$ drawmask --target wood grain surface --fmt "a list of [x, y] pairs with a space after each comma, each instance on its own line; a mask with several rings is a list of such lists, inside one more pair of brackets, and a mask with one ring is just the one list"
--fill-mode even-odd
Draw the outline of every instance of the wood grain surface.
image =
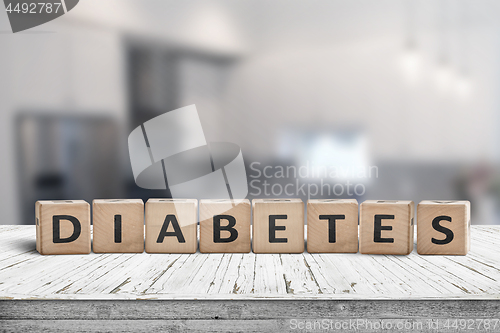
[[[200, 225], [200, 236], [199, 249], [201, 253], [249, 253], [251, 250], [251, 208], [249, 199], [238, 200], [224, 199], [206, 199], [200, 201], [199, 205]], [[235, 234], [235, 239], [228, 242], [215, 242], [214, 237], [214, 217], [223, 215], [229, 218], [234, 218], [232, 229]], [[224, 226], [229, 226], [229, 220], [225, 218], [220, 221], [221, 231], [216, 231], [221, 239], [226, 239], [230, 240], [232, 235], [229, 230], [224, 230]]]
[[93, 252], [98, 253], [142, 253], [144, 250], [144, 202], [140, 199], [94, 199], [92, 205], [93, 220], [92, 247]]
[[[38, 331], [65, 332], [150, 332], [154, 331], [199, 332], [297, 332], [296, 323], [313, 323], [325, 320], [336, 324], [360, 320], [396, 325], [400, 324], [425, 325], [430, 322], [440, 324], [438, 329], [421, 326], [409, 331], [438, 332], [457, 332], [456, 328], [442, 326], [450, 318], [473, 320], [477, 332], [495, 331], [476, 324], [483, 319], [498, 319], [500, 311], [500, 250], [497, 245], [500, 240], [500, 226], [472, 226], [471, 231], [471, 249], [467, 256], [421, 256], [413, 252], [407, 256], [347, 254], [200, 254], [101, 254], [42, 256], [35, 251], [35, 226], [0, 226], [0, 332], [29, 332]], [[373, 331], [347, 328], [341, 331]]]
[[[390, 200], [365, 200], [360, 206], [359, 251], [364, 254], [382, 254], [405, 255], [412, 252], [414, 244], [414, 201]], [[380, 225], [377, 227], [377, 220], [379, 219]], [[383, 229], [377, 233], [376, 228]]]
[[[252, 246], [253, 252], [262, 254], [269, 253], [302, 253], [304, 249], [304, 202], [300, 199], [252, 199], [253, 226], [253, 239]], [[271, 228], [271, 215], [275, 216], [274, 223], [274, 228]]]
[[[315, 199], [307, 201], [307, 251], [310, 253], [354, 253], [358, 252], [358, 202], [354, 199]], [[334, 239], [331, 239], [329, 224], [332, 224]], [[336, 220], [331, 222], [329, 221], [328, 216], [335, 216]]]
[[[195, 253], [198, 247], [197, 228], [198, 200], [194, 199], [161, 199], [151, 198], [146, 202], [145, 209], [145, 250], [149, 253]], [[173, 223], [177, 223], [178, 230], [175, 229]], [[179, 231], [181, 235], [173, 234], [175, 231]], [[173, 217], [173, 219], [167, 219], [167, 216]], [[162, 229], [164, 232], [160, 238]], [[166, 225], [166, 230], [163, 229]]]
[[[417, 232], [419, 240], [416, 251], [420, 254], [434, 254], [441, 255], [445, 254], [454, 255], [466, 255], [470, 248], [470, 201], [423, 201], [418, 204], [417, 211]], [[446, 220], [441, 220], [436, 227], [441, 227], [439, 232], [433, 225], [435, 218]], [[449, 243], [442, 244], [438, 241], [449, 241]], [[442, 232], [451, 232], [452, 238], [447, 234]]]
[[191, 254], [152, 254], [146, 253], [67, 255], [42, 256], [35, 251], [35, 226], [0, 226], [0, 298], [7, 299], [223, 299], [423, 299], [431, 298], [448, 299], [500, 299], [500, 226], [472, 226], [471, 231], [471, 250], [467, 256], [421, 256], [414, 251], [408, 256], [348, 254], [311, 254], [306, 252], [297, 254], [203, 254], [198, 252]]
[[[36, 201], [35, 210], [36, 236], [36, 247], [39, 253], [46, 255], [57, 254], [88, 254], [91, 250], [90, 206], [85, 200], [61, 200], [47, 201]], [[58, 224], [59, 229], [58, 236], [62, 239], [70, 239], [74, 233], [77, 237], [75, 240], [70, 242], [62, 242], [58, 243], [54, 241], [55, 236], [53, 233], [53, 219], [56, 214], [61, 217]], [[73, 224], [69, 219], [76, 219]]]

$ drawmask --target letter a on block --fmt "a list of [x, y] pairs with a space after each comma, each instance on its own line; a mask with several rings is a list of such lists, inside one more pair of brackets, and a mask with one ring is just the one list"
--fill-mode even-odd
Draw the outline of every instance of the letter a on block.
[[36, 227], [36, 248], [39, 253], [44, 255], [55, 254], [89, 254], [91, 250], [90, 217], [90, 206], [86, 201], [80, 200], [61, 200], [59, 201], [37, 201], [35, 209]]
[[451, 255], [466, 255], [470, 247], [470, 205], [469, 201], [435, 201], [427, 200], [419, 203], [417, 207], [417, 252], [424, 255], [428, 254]]
[[151, 253], [195, 253], [197, 249], [197, 219], [198, 201], [195, 199], [149, 199], [146, 204], [145, 214], [146, 218], [146, 252]]

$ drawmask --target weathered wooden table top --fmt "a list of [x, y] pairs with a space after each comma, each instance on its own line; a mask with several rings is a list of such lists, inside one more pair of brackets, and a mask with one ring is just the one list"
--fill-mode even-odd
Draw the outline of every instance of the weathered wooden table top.
[[109, 300], [132, 299], [175, 300], [210, 299], [218, 300], [241, 299], [365, 299], [500, 299], [500, 226], [473, 226], [471, 250], [467, 256], [420, 256], [414, 251], [409, 256], [345, 254], [229, 254], [102, 254], [41, 256], [35, 249], [35, 226], [0, 226], [0, 299], [92, 299]]

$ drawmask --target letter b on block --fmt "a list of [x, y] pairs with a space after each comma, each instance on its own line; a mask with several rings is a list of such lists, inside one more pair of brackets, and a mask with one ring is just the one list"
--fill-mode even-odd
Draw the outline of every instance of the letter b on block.
[[247, 253], [251, 251], [250, 222], [251, 216], [250, 203], [248, 199], [236, 200], [225, 199], [221, 200], [200, 200], [200, 253]]
[[423, 201], [418, 204], [417, 211], [417, 252], [421, 254], [462, 255], [466, 255], [470, 247], [470, 205], [469, 201]]
[[36, 248], [39, 253], [44, 255], [53, 254], [86, 254], [90, 253], [91, 247], [90, 222], [90, 206], [86, 201], [80, 200], [70, 200], [64, 201], [37, 201], [35, 209], [36, 223]]

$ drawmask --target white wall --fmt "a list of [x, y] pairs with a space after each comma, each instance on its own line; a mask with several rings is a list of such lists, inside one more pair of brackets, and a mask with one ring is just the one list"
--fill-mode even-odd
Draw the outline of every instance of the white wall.
[[[2, 224], [19, 224], [17, 184], [14, 123], [16, 114], [23, 111], [86, 115], [93, 114], [114, 116], [122, 124], [126, 119], [126, 103], [123, 55], [120, 33], [109, 29], [90, 29], [84, 25], [74, 24], [69, 20], [62, 19], [51, 22], [33, 30], [15, 34], [4, 33], [0, 35], [1, 54], [0, 59], [1, 87], [2, 95], [0, 99], [0, 164], [1, 175], [0, 182], [0, 209], [2, 213]], [[0, 29], [6, 31], [10, 30], [5, 12], [0, 11]]]
[[233, 135], [243, 145], [256, 152], [273, 155], [276, 151], [278, 128], [303, 126], [328, 128], [359, 127], [368, 133], [373, 158], [380, 160], [406, 160], [443, 162], [460, 161], [473, 161], [484, 158], [498, 160], [499, 148], [495, 143], [499, 129], [498, 120], [499, 59], [497, 31], [481, 28], [470, 31], [473, 47], [468, 55], [470, 63], [468, 72], [471, 80], [471, 95], [462, 99], [456, 91], [456, 81], [451, 82], [449, 90], [441, 91], [435, 81], [438, 54], [432, 49], [433, 35], [428, 36], [421, 46], [422, 61], [421, 80], [413, 85], [408, 83], [400, 67], [400, 59], [403, 55], [402, 38], [397, 34], [356, 42], [282, 50], [269, 48], [248, 58], [232, 75], [228, 90], [225, 111], [237, 125]]
[[[208, 139], [227, 140], [240, 144], [247, 153], [262, 156], [275, 156], [277, 149], [277, 129], [289, 126], [339, 128], [354, 126], [364, 129], [370, 138], [372, 157], [379, 160], [450, 161], [498, 160], [500, 156], [499, 101], [499, 32], [497, 20], [500, 10], [494, 1], [464, 1], [469, 7], [470, 18], [466, 27], [466, 62], [472, 84], [472, 96], [463, 102], [454, 93], [437, 91], [434, 80], [441, 41], [436, 29], [439, 17], [435, 2], [417, 2], [417, 39], [422, 58], [422, 80], [413, 86], [407, 84], [399, 63], [405, 41], [405, 9], [402, 1], [193, 1], [149, 1], [85, 0], [67, 15], [24, 33], [11, 34], [6, 13], [0, 10], [0, 157], [0, 206], [3, 224], [17, 221], [17, 206], [13, 122], [15, 113], [22, 109], [82, 113], [104, 113], [112, 115], [122, 122], [126, 122], [127, 106], [123, 36], [133, 35], [153, 40], [160, 44], [178, 44], [221, 54], [237, 55], [241, 59], [226, 78], [221, 105], [209, 100], [200, 102], [199, 109]], [[458, 69], [463, 55], [462, 40], [453, 19], [449, 27], [451, 62]], [[191, 103], [192, 96], [187, 93], [182, 97]], [[450, 17], [459, 16], [450, 10]]]

